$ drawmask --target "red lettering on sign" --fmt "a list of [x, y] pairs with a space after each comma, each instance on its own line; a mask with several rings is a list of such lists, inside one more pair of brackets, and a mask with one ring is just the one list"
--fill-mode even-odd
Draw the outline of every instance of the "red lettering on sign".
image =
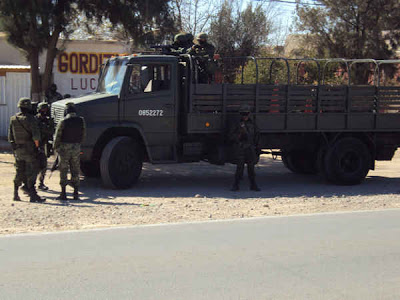
[[90, 81], [90, 87], [92, 90], [96, 90], [96, 79], [95, 78], [91, 78]]
[[62, 73], [64, 73], [68, 71], [68, 55], [64, 52], [58, 56], [58, 71]]
[[70, 59], [69, 64], [71, 74], [72, 73], [77, 73], [79, 69], [78, 66], [78, 55], [75, 53], [71, 53], [70, 55]]
[[72, 77], [71, 79], [71, 90], [76, 90], [79, 88], [75, 87], [74, 86], [74, 82]]
[[99, 62], [98, 55], [94, 54], [89, 54], [89, 73], [92, 74], [96, 74], [98, 72], [99, 68]]
[[88, 64], [89, 60], [88, 55], [84, 53], [80, 53], [79, 56], [79, 67], [80, 65], [79, 73], [82, 74], [87, 74], [89, 73], [88, 68]]
[[88, 86], [87, 78], [81, 78], [80, 81], [80, 86], [82, 90], [86, 90]]

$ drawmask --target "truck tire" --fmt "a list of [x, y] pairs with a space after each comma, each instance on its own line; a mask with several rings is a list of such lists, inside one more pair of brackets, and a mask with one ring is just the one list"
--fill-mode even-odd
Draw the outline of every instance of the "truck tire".
[[286, 168], [287, 168], [294, 173], [301, 174], [317, 174], [317, 166], [316, 162], [317, 158], [317, 155], [311, 152], [303, 150], [292, 150], [289, 152], [282, 152], [282, 161]]
[[100, 168], [102, 180], [105, 187], [115, 189], [125, 189], [130, 187], [136, 183], [141, 174], [143, 157], [141, 145], [129, 137], [123, 136], [121, 137], [117, 137], [113, 139], [107, 144], [102, 153], [100, 161]]
[[90, 161], [84, 161], [86, 162], [81, 161], [80, 164], [80, 168], [81, 172], [85, 177], [89, 177], [96, 178], [100, 177], [100, 167], [98, 161], [97, 163]]
[[365, 178], [369, 171], [371, 163], [371, 155], [367, 145], [357, 138], [350, 137], [346, 137], [337, 141], [334, 145], [327, 149], [324, 159], [324, 170], [328, 180], [341, 185], [353, 185], [361, 183]]

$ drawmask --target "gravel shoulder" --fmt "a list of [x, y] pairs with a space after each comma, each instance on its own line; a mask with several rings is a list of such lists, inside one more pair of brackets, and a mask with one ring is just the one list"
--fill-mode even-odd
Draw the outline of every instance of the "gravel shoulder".
[[[324, 212], [400, 208], [400, 155], [395, 156], [393, 161], [376, 162], [376, 170], [370, 172], [367, 178], [362, 184], [355, 186], [337, 186], [325, 183], [316, 176], [296, 175], [287, 170], [279, 159], [274, 161], [270, 156], [263, 156], [256, 170], [258, 183], [262, 192], [249, 192], [247, 179], [243, 181], [239, 192], [230, 192], [235, 165], [215, 166], [204, 163], [169, 165], [145, 165], [140, 181], [133, 188], [126, 190], [109, 190], [102, 187], [99, 179], [87, 179], [82, 177], [81, 190], [81, 201], [62, 202], [55, 199], [60, 191], [59, 180], [59, 172], [55, 171], [51, 178], [47, 173], [46, 183], [51, 189], [47, 192], [38, 191], [40, 195], [46, 197], [47, 201], [43, 204], [29, 203], [28, 197], [20, 193], [23, 202], [12, 202], [14, 167], [14, 157], [10, 154], [0, 152], [0, 229], [0, 234], [8, 234], [28, 232], [41, 232], [129, 225], [239, 218]], [[66, 189], [71, 198], [72, 189]]]

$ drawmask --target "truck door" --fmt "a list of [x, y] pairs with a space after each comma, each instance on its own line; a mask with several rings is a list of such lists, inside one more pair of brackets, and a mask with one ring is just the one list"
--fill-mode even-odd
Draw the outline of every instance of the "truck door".
[[150, 161], [157, 163], [177, 161], [176, 149], [177, 139], [176, 120], [177, 114], [176, 93], [175, 80], [171, 80], [176, 74], [176, 63], [168, 62], [151, 62], [139, 61], [129, 65], [127, 82], [122, 105], [122, 123], [133, 123], [141, 129], [149, 150]]

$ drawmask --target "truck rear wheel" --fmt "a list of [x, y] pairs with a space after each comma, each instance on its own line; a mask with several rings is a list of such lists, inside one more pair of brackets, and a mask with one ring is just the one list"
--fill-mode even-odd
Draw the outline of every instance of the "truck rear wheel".
[[324, 159], [324, 170], [327, 179], [337, 184], [346, 185], [353, 185], [361, 183], [365, 178], [369, 171], [371, 160], [371, 155], [367, 146], [359, 139], [351, 137], [347, 137], [339, 140], [331, 147], [326, 152]]
[[311, 152], [303, 150], [293, 150], [289, 152], [283, 151], [282, 156], [282, 161], [286, 168], [287, 168], [294, 173], [301, 174], [316, 174], [317, 172], [316, 159], [317, 161], [317, 155]]
[[100, 163], [100, 167], [101, 175], [104, 186], [115, 189], [125, 189], [130, 187], [135, 184], [140, 176], [142, 168], [142, 150], [141, 145], [129, 137], [124, 136], [120, 137], [117, 137], [113, 139], [107, 144], [102, 153]]

